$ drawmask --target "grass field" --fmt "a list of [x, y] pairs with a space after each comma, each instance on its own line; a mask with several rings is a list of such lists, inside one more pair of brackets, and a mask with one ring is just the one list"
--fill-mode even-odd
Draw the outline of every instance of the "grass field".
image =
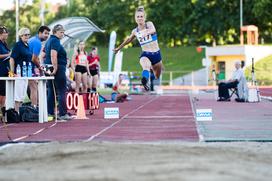
[[[161, 50], [163, 61], [165, 67], [165, 71], [186, 71], [190, 72], [193, 70], [197, 70], [201, 68], [202, 67], [201, 62], [202, 58], [204, 57], [204, 53], [197, 53], [195, 47], [180, 47], [176, 48], [161, 48]], [[123, 49], [124, 54], [123, 55], [123, 65], [122, 69], [125, 71], [141, 71], [141, 68], [139, 62], [139, 56], [141, 52], [141, 49], [137, 47], [138, 48], [133, 48]], [[99, 51], [101, 58], [101, 66], [103, 71], [106, 71], [108, 68], [108, 48], [100, 47], [99, 46]]]
[[[202, 68], [201, 61], [204, 56], [204, 50], [200, 53], [196, 52], [196, 47], [180, 47], [170, 48], [162, 47], [161, 49], [163, 60], [164, 66], [164, 70], [163, 79], [167, 81], [169, 78], [169, 72], [173, 72], [173, 78], [175, 78], [199, 69]], [[123, 66], [121, 70], [131, 72], [136, 72], [136, 75], [140, 75], [141, 69], [139, 62], [139, 56], [142, 50], [138, 47], [133, 48], [129, 48], [121, 50], [124, 52], [123, 57]], [[261, 85], [272, 85], [272, 78], [271, 74], [272, 70], [272, 56], [269, 56], [257, 62], [255, 66], [255, 72], [256, 78], [260, 86]], [[103, 72], [108, 70], [108, 47], [99, 47], [99, 54], [101, 58], [101, 68]], [[252, 78], [251, 77], [251, 67], [248, 67], [245, 72], [248, 79]]]
[[[259, 61], [255, 64], [255, 76], [257, 81], [259, 85], [272, 85], [272, 78], [271, 74], [272, 70], [272, 55], [267, 57], [266, 57]], [[245, 70], [245, 74], [247, 78], [251, 80], [251, 66]]]
[[[170, 72], [173, 72], [172, 79], [179, 77], [196, 70], [202, 68], [202, 58], [204, 58], [204, 50], [200, 53], [196, 52], [196, 47], [180, 47], [170, 48], [162, 47], [161, 52], [163, 60], [164, 67], [163, 80], [165, 82], [169, 82], [170, 76]], [[122, 49], [123, 53], [123, 62], [122, 69], [123, 71], [134, 72], [136, 76], [141, 74], [142, 69], [139, 63], [139, 58], [141, 51], [140, 47]], [[108, 47], [98, 47], [101, 60], [101, 71], [108, 71]], [[68, 52], [69, 58], [73, 57], [72, 56], [73, 50]]]

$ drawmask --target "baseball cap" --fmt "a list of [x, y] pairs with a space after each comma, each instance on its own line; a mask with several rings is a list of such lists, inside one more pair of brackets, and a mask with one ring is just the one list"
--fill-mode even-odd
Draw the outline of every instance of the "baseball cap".
[[65, 31], [64, 27], [60, 24], [58, 24], [53, 27], [53, 32], [61, 31]]

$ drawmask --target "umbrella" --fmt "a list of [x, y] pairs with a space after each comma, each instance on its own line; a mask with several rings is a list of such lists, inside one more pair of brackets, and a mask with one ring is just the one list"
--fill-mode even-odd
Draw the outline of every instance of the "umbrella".
[[105, 31], [101, 29], [92, 22], [92, 21], [85, 17], [70, 17], [66, 18], [56, 21], [49, 25], [50, 29], [53, 29], [54, 26], [58, 24], [60, 24], [64, 26], [66, 36], [63, 38], [61, 40], [62, 45], [67, 48], [70, 48], [70, 46], [75, 44], [78, 43], [79, 40], [84, 41], [86, 41], [93, 33], [94, 32], [105, 32]]

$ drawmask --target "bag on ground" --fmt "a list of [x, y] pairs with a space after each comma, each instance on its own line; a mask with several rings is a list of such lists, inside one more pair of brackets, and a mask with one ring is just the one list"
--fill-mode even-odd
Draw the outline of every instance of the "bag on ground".
[[20, 111], [19, 111], [20, 113], [21, 121], [26, 122], [38, 122], [39, 118], [39, 113], [38, 109], [32, 106], [28, 105], [23, 105], [25, 106], [20, 107]]
[[13, 108], [6, 110], [6, 113], [7, 123], [19, 123], [20, 121], [20, 117], [17, 111]]

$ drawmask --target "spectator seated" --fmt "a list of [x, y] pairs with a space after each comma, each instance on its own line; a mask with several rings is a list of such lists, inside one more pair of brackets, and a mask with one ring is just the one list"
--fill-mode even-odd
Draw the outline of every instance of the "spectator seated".
[[230, 99], [233, 95], [236, 95], [235, 101], [240, 102], [247, 102], [248, 100], [248, 87], [246, 79], [243, 75], [240, 80], [237, 85], [237, 86], [230, 88], [229, 89], [229, 101]]
[[247, 91], [248, 90], [246, 80], [243, 72], [241, 68], [241, 62], [236, 62], [235, 65], [236, 70], [233, 73], [233, 74], [232, 78], [226, 81], [223, 81], [218, 84], [218, 94], [219, 98], [218, 101], [230, 101], [233, 94], [236, 94], [237, 96], [236, 101], [240, 102], [244, 102], [246, 101], [248, 96]]

